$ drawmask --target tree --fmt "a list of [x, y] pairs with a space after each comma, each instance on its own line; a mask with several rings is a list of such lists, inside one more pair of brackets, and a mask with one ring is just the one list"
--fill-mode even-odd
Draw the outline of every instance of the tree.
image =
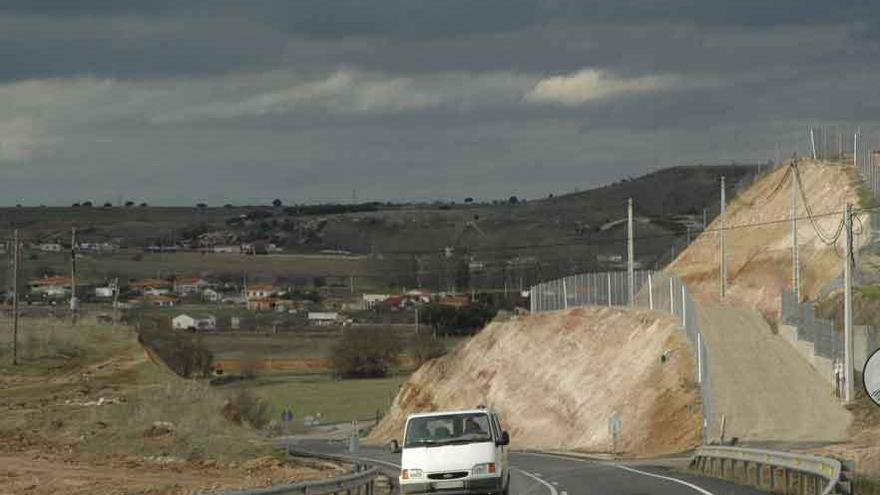
[[473, 203], [474, 199], [472, 197], [468, 197], [464, 199], [464, 202], [467, 204]]
[[81, 206], [79, 202], [74, 202], [72, 205], [72, 207], [76, 208]]
[[517, 197], [518, 196], [512, 195], [514, 196], [510, 196], [509, 201], [508, 199], [509, 204], [517, 204], [519, 201]]
[[132, 207], [136, 204], [132, 201], [130, 200], [125, 202], [125, 207]]
[[408, 344], [408, 354], [416, 361], [417, 367], [432, 359], [445, 355], [447, 350], [444, 344], [439, 340], [432, 338], [430, 335], [424, 334], [412, 336]]
[[382, 328], [356, 329], [348, 328], [343, 331], [343, 336], [333, 348], [331, 354], [331, 360], [337, 375], [343, 378], [374, 378], [387, 376], [391, 366], [397, 363], [399, 356], [403, 349], [403, 344], [397, 332], [393, 330]]
[[80, 204], [84, 207], [92, 207], [93, 205], [92, 201], [85, 201]]
[[207, 204], [202, 202], [198, 203], [197, 203], [196, 207], [201, 209], [206, 208], [207, 208]]
[[111, 202], [105, 202], [103, 205], [104, 208], [111, 208], [113, 206]]
[[148, 207], [148, 204], [145, 202], [141, 202], [139, 206], [142, 207]]
[[282, 205], [283, 204], [281, 200], [277, 198], [272, 201], [272, 205], [276, 208], [280, 208]]

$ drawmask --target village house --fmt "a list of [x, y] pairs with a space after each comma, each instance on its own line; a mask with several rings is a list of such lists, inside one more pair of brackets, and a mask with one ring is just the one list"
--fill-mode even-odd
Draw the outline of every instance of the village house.
[[362, 294], [361, 309], [367, 310], [371, 310], [375, 307], [377, 303], [384, 301], [391, 296], [387, 294]]
[[308, 319], [309, 323], [321, 326], [336, 324], [340, 321], [340, 317], [339, 313], [335, 312], [308, 312]]
[[156, 307], [174, 307], [177, 303], [176, 297], [170, 296], [146, 296], [137, 298], [130, 301], [132, 305], [144, 305]]
[[95, 297], [100, 298], [104, 298], [106, 299], [114, 297], [115, 292], [115, 288], [111, 286], [106, 286], [102, 287], [95, 287]]
[[176, 280], [174, 284], [174, 291], [178, 296], [183, 297], [199, 294], [204, 289], [212, 285], [206, 280], [197, 276], [197, 278], [189, 278]]
[[279, 288], [270, 284], [256, 284], [247, 286], [246, 295], [248, 299], [267, 298], [275, 297], [279, 292]]
[[172, 319], [172, 328], [180, 330], [191, 330], [208, 331], [216, 329], [216, 317], [212, 315], [200, 318], [196, 318], [185, 314], [180, 314]]
[[44, 276], [44, 277], [30, 281], [29, 285], [31, 293], [37, 293], [47, 297], [63, 297], [69, 295], [71, 288], [71, 278], [66, 276]]
[[237, 245], [216, 245], [211, 248], [214, 253], [225, 253], [230, 254], [228, 253], [241, 254], [242, 250], [241, 246]]
[[216, 303], [220, 302], [223, 298], [223, 294], [217, 290], [211, 287], [207, 287], [201, 290], [201, 295], [202, 299], [207, 302]]
[[455, 296], [447, 295], [440, 298], [438, 302], [439, 306], [444, 307], [459, 309], [470, 305], [470, 301], [469, 297], [465, 296]]
[[60, 252], [63, 250], [63, 246], [59, 243], [55, 242], [45, 242], [43, 243], [37, 244], [36, 249], [43, 252]]
[[253, 311], [270, 311], [274, 310], [280, 299], [273, 297], [257, 297], [253, 298], [247, 298], [247, 309]]
[[158, 279], [143, 279], [130, 283], [128, 288], [142, 295], [149, 296], [155, 296], [166, 295], [170, 293], [172, 285], [169, 281]]

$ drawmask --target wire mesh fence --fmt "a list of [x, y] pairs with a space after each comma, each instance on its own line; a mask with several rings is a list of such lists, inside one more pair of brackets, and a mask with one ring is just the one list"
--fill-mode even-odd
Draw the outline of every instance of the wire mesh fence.
[[687, 288], [678, 277], [659, 271], [639, 270], [634, 272], [632, 288], [630, 290], [629, 273], [624, 271], [610, 272], [584, 273], [542, 283], [531, 287], [531, 312], [538, 313], [554, 311], [583, 306], [631, 306], [664, 312], [677, 317], [681, 323], [681, 327], [691, 343], [696, 364], [696, 375], [701, 388], [704, 437], [707, 441], [709, 428], [715, 424], [714, 404], [708, 365], [708, 350], [698, 324], [697, 308]]

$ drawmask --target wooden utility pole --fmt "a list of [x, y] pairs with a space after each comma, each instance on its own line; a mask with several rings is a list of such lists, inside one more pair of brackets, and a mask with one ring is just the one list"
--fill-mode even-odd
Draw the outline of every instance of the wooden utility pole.
[[797, 159], [795, 158], [791, 163], [790, 168], [791, 206], [790, 218], [791, 216], [791, 236], [792, 268], [792, 292], [796, 301], [800, 303], [800, 296], [799, 292], [800, 282], [800, 272], [798, 246], [797, 211], [797, 195], [798, 187], [796, 179], [797, 177]]
[[20, 246], [19, 229], [14, 229], [13, 252], [13, 300], [12, 304], [13, 320], [13, 365], [18, 365], [18, 341], [19, 319], [18, 301], [19, 297], [19, 282]]
[[79, 306], [77, 297], [76, 286], [76, 250], [76, 226], [71, 229], [71, 286], [70, 309], [73, 322], [76, 323]]
[[628, 306], [634, 306], [635, 302], [635, 285], [634, 262], [634, 236], [633, 213], [633, 201], [630, 197], [627, 204], [627, 254], [628, 290]]
[[118, 277], [116, 277], [114, 281], [113, 290], [113, 298], [114, 322], [114, 324], [119, 321], [118, 308], [119, 286]]
[[846, 240], [845, 244], [844, 263], [844, 369], [845, 384], [844, 399], [846, 403], [851, 403], [854, 399], [855, 390], [854, 385], [853, 339], [852, 276], [852, 265], [851, 267], [853, 244], [852, 219], [852, 205], [847, 203], [844, 220]]
[[725, 181], [725, 177], [721, 175], [721, 185], [720, 224], [720, 254], [721, 258], [720, 265], [720, 298], [723, 299], [726, 293], [727, 273], [726, 254], [725, 218], [726, 214], [726, 202]]

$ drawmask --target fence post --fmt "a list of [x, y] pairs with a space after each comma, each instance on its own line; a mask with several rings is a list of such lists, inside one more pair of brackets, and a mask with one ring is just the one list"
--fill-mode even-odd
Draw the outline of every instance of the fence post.
[[686, 286], [682, 283], [681, 289], [682, 317], [682, 325], [685, 329], [687, 327], [686, 322], [687, 315], [686, 300]]
[[670, 314], [673, 315], [675, 314], [674, 293], [674, 279], [670, 277], [669, 282], [669, 286], [670, 308]]
[[703, 375], [702, 352], [702, 339], [701, 332], [697, 332], [697, 356], [698, 364], [697, 362], [698, 368], [698, 383], [702, 384], [703, 380]]
[[649, 309], [654, 310], [653, 291], [652, 274], [650, 271], [648, 274], [648, 291], [649, 305]]
[[607, 277], [608, 299], [608, 307], [612, 306], [612, 283], [611, 276], [612, 278], [611, 272], [607, 272]]
[[567, 282], [567, 278], [563, 278], [562, 281], [563, 306], [564, 310], [568, 308], [568, 300], [567, 285], [566, 280]]

